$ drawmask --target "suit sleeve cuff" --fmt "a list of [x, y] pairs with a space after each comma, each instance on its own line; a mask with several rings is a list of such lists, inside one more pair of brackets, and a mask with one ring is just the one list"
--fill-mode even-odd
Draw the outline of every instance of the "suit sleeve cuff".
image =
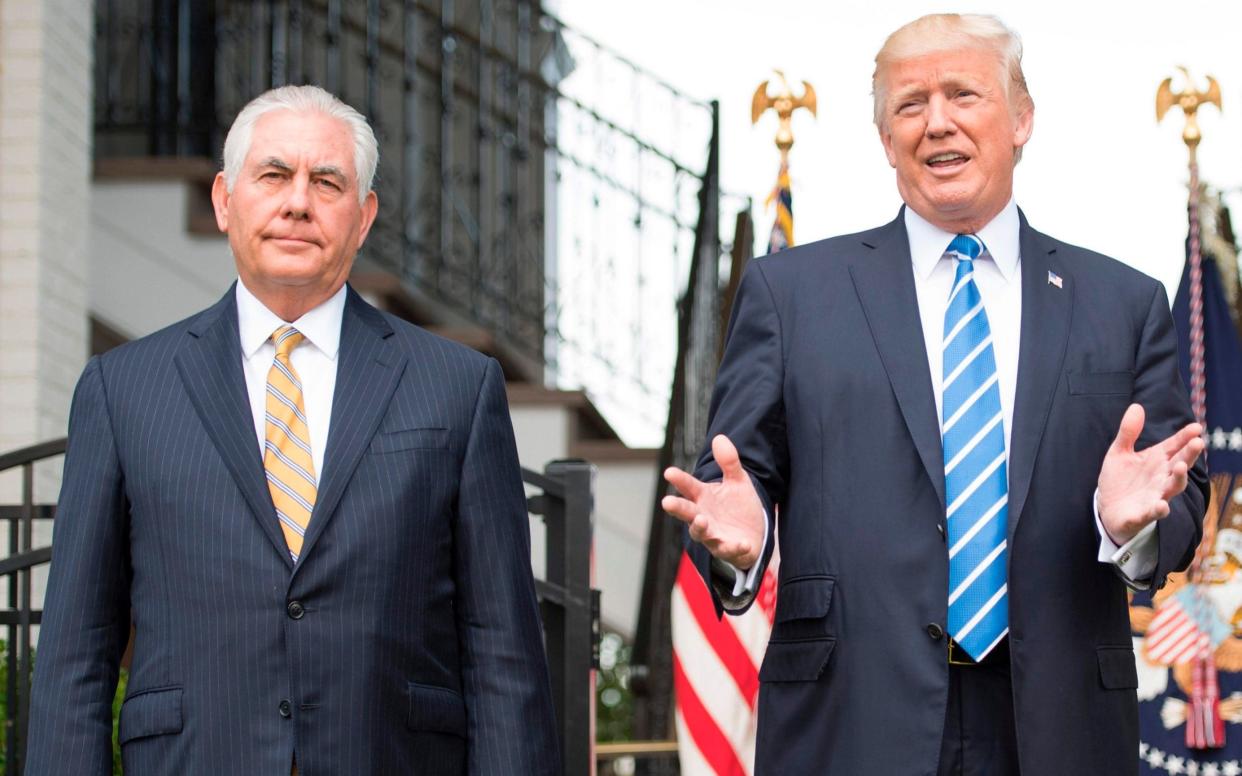
[[1156, 534], [1156, 522], [1149, 523], [1126, 543], [1120, 546], [1116, 545], [1104, 528], [1098, 512], [1098, 489], [1092, 502], [1100, 543], [1097, 558], [1099, 562], [1112, 564], [1126, 584], [1134, 590], [1145, 590], [1150, 588], [1159, 553], [1159, 546]]

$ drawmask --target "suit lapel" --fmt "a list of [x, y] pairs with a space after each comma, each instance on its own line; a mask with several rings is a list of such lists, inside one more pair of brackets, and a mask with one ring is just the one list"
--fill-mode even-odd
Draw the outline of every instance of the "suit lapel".
[[872, 335], [909, 432], [942, 506], [945, 502], [943, 464], [939, 427], [914, 283], [913, 267], [902, 213], [892, 223], [864, 237], [863, 244], [868, 250], [865, 260], [851, 266], [850, 271]]
[[[1030, 228], [1024, 216], [1020, 214], [1020, 234], [1022, 301], [1020, 347], [1009, 459], [1009, 539], [1011, 543], [1029, 491], [1036, 457], [1062, 371], [1069, 335], [1074, 286], [1070, 272], [1058, 261], [1055, 245], [1050, 239]], [[1051, 282], [1050, 271], [1062, 279], [1060, 288]]]
[[232, 287], [222, 300], [199, 316], [189, 327], [189, 341], [173, 358], [190, 400], [261, 528], [287, 565], [292, 565], [287, 545], [278, 525], [265, 477], [243, 374], [235, 291]]
[[394, 334], [392, 328], [379, 312], [364, 301], [350, 287], [344, 312], [332, 412], [322, 474], [312, 515], [305, 538], [298, 568], [303, 565], [318, 539], [334, 515], [346, 487], [379, 426], [405, 368], [405, 356], [387, 340]]

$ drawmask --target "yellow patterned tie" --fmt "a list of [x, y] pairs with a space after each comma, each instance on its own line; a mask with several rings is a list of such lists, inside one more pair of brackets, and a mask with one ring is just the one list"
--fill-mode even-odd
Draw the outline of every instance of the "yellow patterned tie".
[[290, 361], [291, 351], [304, 340], [304, 335], [289, 326], [282, 326], [272, 334], [277, 354], [267, 377], [264, 466], [271, 497], [292, 558], [296, 564], [301, 553], [305, 532], [316, 500], [317, 486], [301, 382]]

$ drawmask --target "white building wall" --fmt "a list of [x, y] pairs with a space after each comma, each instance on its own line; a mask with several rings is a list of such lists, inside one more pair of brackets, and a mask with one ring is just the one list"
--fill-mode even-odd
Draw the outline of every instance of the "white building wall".
[[[92, 128], [91, 104], [93, 5], [87, 0], [0, 0], [0, 452], [65, 435], [72, 392], [88, 354], [88, 276], [87, 231]], [[36, 467], [35, 496], [37, 502], [54, 502], [59, 490], [62, 459], [58, 458]], [[18, 503], [21, 484], [20, 471], [0, 473], [0, 503]], [[41, 606], [47, 567], [36, 570], [33, 592], [36, 606]], [[46, 546], [51, 541], [51, 526], [35, 524], [34, 546]]]
[[85, 361], [88, 344], [87, 293], [87, 230], [91, 149], [91, 66], [93, 6], [88, 0], [0, 0], [0, 418], [0, 448], [5, 450], [64, 434], [73, 387]]

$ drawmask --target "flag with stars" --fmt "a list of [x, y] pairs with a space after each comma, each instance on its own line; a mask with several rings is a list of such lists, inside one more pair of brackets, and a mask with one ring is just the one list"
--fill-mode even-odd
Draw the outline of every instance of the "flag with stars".
[[[1242, 348], [1223, 288], [1222, 273], [1236, 284], [1236, 255], [1229, 240], [1212, 239], [1211, 223], [1207, 221], [1202, 259], [1202, 304], [1208, 459], [1213, 494], [1205, 518], [1197, 582], [1192, 582], [1186, 574], [1171, 575], [1168, 584], [1153, 596], [1145, 592], [1134, 594], [1130, 610], [1139, 680], [1140, 773], [1146, 776], [1242, 776], [1242, 422]], [[1188, 745], [1187, 721], [1206, 697], [1224, 724], [1220, 748], [1193, 748]], [[1184, 383], [1190, 384], [1189, 261], [1172, 308], [1178, 333], [1180, 366]], [[1221, 273], [1217, 258], [1229, 272]]]
[[782, 161], [778, 176], [777, 185], [768, 198], [768, 204], [776, 203], [776, 215], [771, 233], [767, 253], [774, 253], [794, 245], [792, 202], [792, 194], [790, 178], [787, 161]]

